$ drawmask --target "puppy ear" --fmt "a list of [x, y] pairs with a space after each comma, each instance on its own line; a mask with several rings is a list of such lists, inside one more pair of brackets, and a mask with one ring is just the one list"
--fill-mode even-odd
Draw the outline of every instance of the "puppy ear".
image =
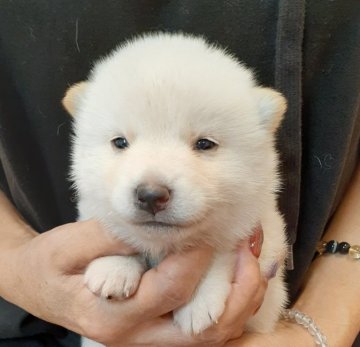
[[256, 87], [257, 98], [258, 96], [259, 111], [261, 118], [261, 123], [269, 130], [274, 133], [278, 128], [282, 120], [287, 108], [287, 104], [286, 100], [282, 94], [270, 88]]
[[68, 89], [65, 94], [64, 98], [62, 99], [62, 103], [65, 109], [67, 110], [70, 115], [74, 117], [75, 115], [78, 110], [79, 104], [88, 86], [88, 82], [82, 82], [75, 84]]

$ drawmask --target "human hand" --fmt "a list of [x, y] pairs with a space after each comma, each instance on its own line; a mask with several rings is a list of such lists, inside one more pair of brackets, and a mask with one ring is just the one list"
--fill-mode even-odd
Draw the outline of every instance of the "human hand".
[[133, 254], [134, 250], [115, 239], [94, 220], [63, 225], [40, 235], [34, 233], [33, 237], [26, 238], [24, 242], [3, 252], [0, 256], [2, 282], [0, 295], [34, 315], [47, 321], [63, 326], [80, 334], [109, 345], [121, 340], [140, 323], [151, 321], [155, 317], [160, 317], [188, 301], [211, 260], [212, 253], [211, 248], [193, 249], [177, 255], [167, 257], [159, 266], [145, 273], [135, 296], [125, 301], [109, 301], [96, 296], [87, 289], [84, 283], [84, 270], [93, 259], [106, 255], [126, 255]]
[[[255, 313], [261, 304], [267, 287], [267, 279], [261, 275], [258, 262], [250, 250], [247, 242], [242, 242], [238, 251], [238, 261], [237, 268], [232, 286], [232, 290], [227, 302], [226, 308], [218, 323], [197, 336], [185, 336], [173, 322], [171, 314], [163, 316], [155, 316], [150, 319], [144, 319], [141, 321], [125, 334], [117, 342], [108, 344], [109, 347], [131, 346], [176, 347], [201, 347], [210, 346], [217, 347], [224, 346], [227, 341], [238, 338], [242, 335], [246, 321]], [[254, 252], [258, 256], [260, 246], [256, 244]], [[136, 299], [136, 293], [134, 298], [129, 300]]]
[[174, 324], [168, 313], [188, 301], [209, 264], [212, 254], [210, 249], [196, 249], [167, 257], [158, 267], [149, 271], [144, 275], [137, 293], [129, 300], [117, 302], [104, 300], [93, 294], [84, 286], [83, 272], [89, 262], [98, 257], [115, 254], [128, 255], [134, 251], [104, 231], [94, 220], [63, 225], [44, 234], [35, 236], [29, 241], [2, 254], [2, 273], [7, 286], [2, 286], [2, 296], [36, 316], [67, 328], [111, 346], [203, 346], [207, 345], [222, 346], [228, 339], [240, 336], [243, 330], [244, 323], [259, 305], [262, 300], [267, 283], [261, 278], [257, 261], [250, 252], [245, 242], [240, 246], [238, 268], [227, 307], [218, 324], [196, 337], [184, 336]]

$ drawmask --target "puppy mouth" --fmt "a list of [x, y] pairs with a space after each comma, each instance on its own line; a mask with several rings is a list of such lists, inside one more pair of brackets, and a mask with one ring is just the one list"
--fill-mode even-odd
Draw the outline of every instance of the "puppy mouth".
[[154, 221], [146, 221], [148, 222], [137, 223], [137, 225], [145, 227], [154, 228], [177, 228], [182, 227], [176, 224], [172, 224], [164, 222]]

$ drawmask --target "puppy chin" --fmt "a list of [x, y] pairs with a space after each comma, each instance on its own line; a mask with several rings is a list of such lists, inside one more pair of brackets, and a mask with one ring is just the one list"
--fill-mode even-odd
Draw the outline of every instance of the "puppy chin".
[[161, 219], [158, 217], [137, 218], [112, 213], [110, 218], [109, 214], [106, 218], [102, 219], [106, 225], [107, 229], [114, 235], [118, 237], [139, 251], [148, 254], [157, 258], [159, 255], [180, 250], [186, 246], [192, 246], [198, 244], [204, 235], [204, 231], [209, 229], [207, 225], [207, 218], [189, 220], [185, 221], [178, 221], [173, 218]]
[[158, 219], [141, 221], [136, 220], [129, 223], [129, 225], [137, 231], [146, 235], [150, 234], [152, 238], [158, 237], [162, 239], [169, 238], [169, 241], [175, 241], [173, 237], [182, 235], [184, 236], [191, 234], [196, 234], [196, 230], [201, 228], [204, 222], [197, 219], [188, 221], [176, 221], [172, 220], [170, 221], [166, 219], [162, 220]]
[[174, 224], [165, 222], [157, 221], [146, 221], [148, 222], [137, 223], [133, 223], [139, 227], [144, 229], [144, 231], [149, 232], [169, 232], [183, 228], [186, 228], [186, 226], [179, 224]]

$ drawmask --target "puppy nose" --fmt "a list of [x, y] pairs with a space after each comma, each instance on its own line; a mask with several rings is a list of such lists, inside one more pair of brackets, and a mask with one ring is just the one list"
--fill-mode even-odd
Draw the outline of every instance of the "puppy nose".
[[164, 186], [151, 184], [143, 184], [138, 186], [136, 190], [137, 204], [139, 208], [148, 212], [154, 215], [158, 212], [166, 208], [166, 204], [170, 197], [170, 192], [168, 188]]

